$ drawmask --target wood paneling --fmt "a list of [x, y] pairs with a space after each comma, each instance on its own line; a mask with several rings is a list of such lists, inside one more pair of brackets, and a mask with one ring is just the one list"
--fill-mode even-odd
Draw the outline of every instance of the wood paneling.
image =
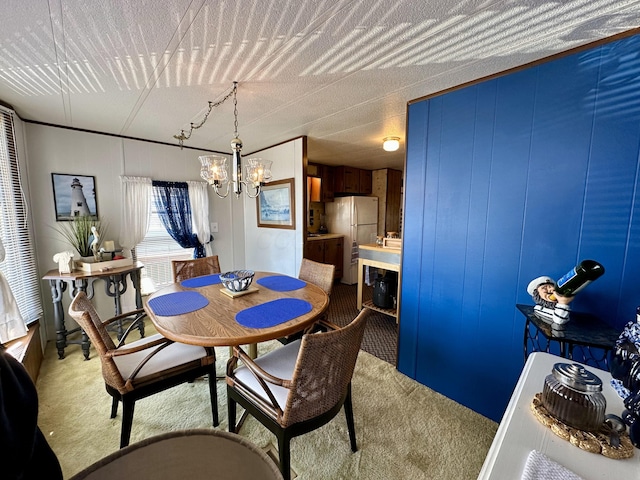
[[379, 201], [378, 206], [378, 235], [384, 236], [389, 231], [397, 232], [401, 235], [402, 184], [402, 171], [391, 169], [380, 169], [372, 172], [372, 194], [378, 197]]
[[640, 298], [637, 287], [640, 282], [640, 185], [638, 181], [640, 168], [640, 60], [635, 53], [640, 49], [640, 38], [631, 37], [410, 105], [408, 112], [405, 221], [398, 368], [402, 373], [499, 422], [522, 367], [524, 318], [515, 310], [515, 303], [533, 303], [525, 288], [530, 279], [543, 274], [557, 278], [581, 259], [594, 258], [605, 265], [605, 275], [578, 295], [571, 308], [596, 314], [619, 330], [633, 315]]

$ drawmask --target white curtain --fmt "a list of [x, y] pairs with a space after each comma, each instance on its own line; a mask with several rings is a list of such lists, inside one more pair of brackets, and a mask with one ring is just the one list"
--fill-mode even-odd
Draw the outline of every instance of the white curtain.
[[[0, 270], [0, 343], [5, 343], [23, 336], [27, 334], [27, 327], [20, 313], [17, 303], [8, 283]], [[0, 262], [4, 262], [5, 254], [4, 246], [0, 238]]]
[[194, 231], [197, 235], [199, 242], [204, 245], [207, 256], [212, 255], [212, 247], [210, 241], [211, 236], [209, 218], [209, 204], [207, 182], [188, 181], [188, 191], [192, 214], [192, 219]]
[[137, 244], [143, 240], [148, 230], [150, 214], [151, 210], [150, 205], [150, 198], [152, 186], [152, 182], [151, 178], [141, 177], [121, 176], [122, 192], [122, 212], [121, 216], [122, 222], [119, 240], [120, 245], [125, 249], [133, 250]]

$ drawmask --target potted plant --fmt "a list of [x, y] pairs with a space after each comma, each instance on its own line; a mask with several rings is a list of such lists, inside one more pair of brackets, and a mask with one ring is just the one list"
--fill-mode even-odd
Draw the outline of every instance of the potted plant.
[[92, 249], [92, 243], [96, 240], [96, 252], [100, 247], [100, 240], [103, 238], [107, 228], [106, 224], [95, 217], [86, 215], [75, 217], [72, 221], [61, 223], [56, 229], [75, 249], [84, 261], [92, 261], [89, 259], [94, 259], [94, 252]]

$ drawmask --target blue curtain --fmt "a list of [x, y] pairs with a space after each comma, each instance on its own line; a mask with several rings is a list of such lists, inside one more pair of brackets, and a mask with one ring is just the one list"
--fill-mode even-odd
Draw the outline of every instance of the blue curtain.
[[191, 207], [188, 192], [188, 184], [183, 182], [152, 181], [154, 203], [163, 224], [170, 236], [183, 248], [194, 248], [193, 258], [201, 258], [206, 256], [204, 245], [200, 244], [196, 235], [192, 230], [192, 222]]

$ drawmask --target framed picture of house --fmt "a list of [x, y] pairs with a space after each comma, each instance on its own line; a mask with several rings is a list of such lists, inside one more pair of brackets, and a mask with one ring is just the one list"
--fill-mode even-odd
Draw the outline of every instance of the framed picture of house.
[[93, 176], [64, 174], [52, 173], [52, 180], [56, 221], [72, 221], [75, 217], [84, 216], [90, 216], [98, 219], [98, 213], [96, 196], [95, 177]]
[[295, 207], [294, 178], [269, 182], [261, 188], [261, 193], [256, 197], [257, 205], [257, 223], [258, 227], [278, 228], [287, 229], [295, 229]]

